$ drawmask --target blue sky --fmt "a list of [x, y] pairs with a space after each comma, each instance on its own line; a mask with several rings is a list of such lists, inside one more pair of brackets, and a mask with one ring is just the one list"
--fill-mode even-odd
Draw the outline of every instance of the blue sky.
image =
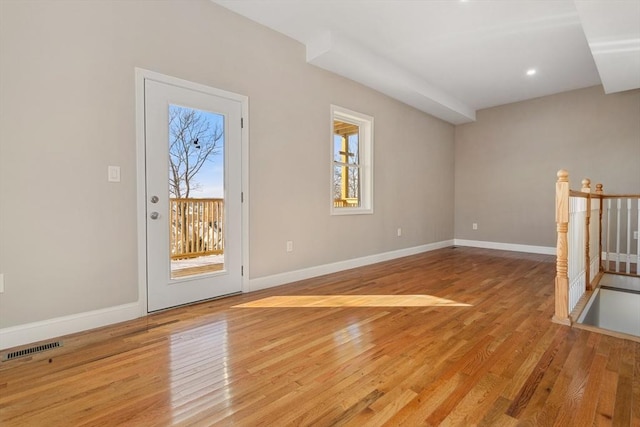
[[[194, 182], [198, 184], [198, 188], [191, 188], [190, 198], [224, 198], [224, 152], [225, 136], [223, 135], [216, 144], [218, 153], [212, 156], [208, 159], [195, 177]], [[212, 131], [218, 127], [223, 128], [224, 124], [224, 116], [222, 115], [202, 110], [197, 110], [201, 115], [202, 118], [208, 122], [209, 127]], [[185, 108], [187, 107], [172, 106], [172, 107]]]

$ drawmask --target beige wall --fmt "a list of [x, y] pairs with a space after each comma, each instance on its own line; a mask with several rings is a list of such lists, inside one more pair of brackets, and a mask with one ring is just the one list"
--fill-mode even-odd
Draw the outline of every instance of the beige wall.
[[[455, 127], [455, 237], [459, 239], [555, 247], [555, 230], [554, 205], [556, 172], [563, 168], [570, 171], [571, 189], [579, 189], [582, 178], [590, 178], [593, 183], [603, 182], [608, 193], [640, 193], [640, 90], [604, 95], [602, 87], [598, 86], [478, 111], [476, 122]], [[478, 223], [478, 231], [471, 230], [474, 222]]]
[[[1, 0], [0, 11], [0, 272], [5, 273], [6, 289], [0, 296], [0, 328], [129, 303], [138, 300], [137, 260], [134, 66], [250, 96], [250, 278], [254, 278], [453, 238], [454, 127], [354, 83], [306, 64], [304, 46], [206, 1], [37, 1]], [[375, 214], [367, 216], [329, 217], [329, 107], [332, 103], [375, 116]], [[122, 183], [107, 183], [107, 165], [121, 165]], [[286, 254], [284, 241], [295, 241], [295, 252]], [[396, 237], [396, 227], [403, 227], [403, 237]]]

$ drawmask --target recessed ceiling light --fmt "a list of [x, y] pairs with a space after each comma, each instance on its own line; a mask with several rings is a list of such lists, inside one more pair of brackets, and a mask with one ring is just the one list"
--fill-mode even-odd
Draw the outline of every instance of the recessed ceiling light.
[[529, 69], [526, 71], [526, 75], [528, 76], [532, 76], [536, 74], [537, 70], [535, 69]]

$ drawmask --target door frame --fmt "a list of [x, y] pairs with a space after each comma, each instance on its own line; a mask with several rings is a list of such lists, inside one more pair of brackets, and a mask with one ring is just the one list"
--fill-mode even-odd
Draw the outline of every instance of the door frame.
[[208, 86], [136, 67], [135, 72], [135, 114], [136, 136], [136, 176], [137, 186], [136, 195], [137, 235], [138, 249], [137, 253], [138, 269], [138, 302], [142, 316], [148, 315], [147, 282], [147, 246], [146, 242], [147, 234], [146, 211], [147, 207], [146, 198], [146, 165], [145, 156], [146, 152], [145, 131], [145, 80], [152, 80], [210, 94], [218, 97], [230, 99], [241, 103], [243, 125], [241, 129], [241, 189], [242, 193], [241, 220], [241, 257], [243, 273], [241, 280], [241, 292], [247, 292], [249, 280], [249, 120], [249, 97]]

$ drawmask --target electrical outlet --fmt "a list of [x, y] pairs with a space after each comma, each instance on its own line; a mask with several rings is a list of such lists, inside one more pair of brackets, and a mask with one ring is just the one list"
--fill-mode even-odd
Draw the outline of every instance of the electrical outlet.
[[293, 250], [293, 241], [287, 241], [286, 244], [286, 252], [292, 252]]
[[401, 228], [397, 228], [397, 236], [400, 237], [402, 236], [402, 230]]
[[120, 167], [118, 166], [108, 166], [108, 181], [111, 182], [120, 182], [121, 178]]
[[478, 228], [478, 224], [477, 223], [473, 223], [472, 225], [472, 229], [475, 230], [479, 229]]

